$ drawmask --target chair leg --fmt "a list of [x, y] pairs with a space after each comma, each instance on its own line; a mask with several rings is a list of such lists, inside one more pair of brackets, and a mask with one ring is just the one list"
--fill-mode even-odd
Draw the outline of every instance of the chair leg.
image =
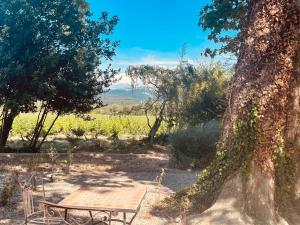
[[126, 212], [124, 212], [123, 215], [123, 224], [126, 225]]
[[65, 216], [65, 220], [69, 219], [68, 218], [68, 209], [65, 209], [65, 214], [64, 212]]
[[91, 221], [94, 222], [93, 216], [91, 211], [89, 209], [90, 218], [91, 216]]

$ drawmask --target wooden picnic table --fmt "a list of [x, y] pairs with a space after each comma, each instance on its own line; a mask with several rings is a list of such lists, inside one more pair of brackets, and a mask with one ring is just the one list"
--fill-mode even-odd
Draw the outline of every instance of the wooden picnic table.
[[[106, 222], [102, 220], [102, 224], [106, 224], [110, 225], [112, 221], [122, 222], [124, 225], [128, 224], [129, 225], [131, 224], [138, 213], [140, 209], [142, 202], [145, 197], [146, 193], [146, 189], [139, 188], [99, 187], [85, 187], [77, 190], [69, 195], [60, 202], [57, 205], [65, 209], [65, 219], [67, 219], [67, 214], [69, 209], [79, 210], [83, 210], [88, 211], [93, 220], [93, 212], [102, 212], [107, 213]], [[119, 213], [123, 213], [123, 219], [118, 219], [112, 217]], [[127, 213], [134, 214], [127, 223]]]

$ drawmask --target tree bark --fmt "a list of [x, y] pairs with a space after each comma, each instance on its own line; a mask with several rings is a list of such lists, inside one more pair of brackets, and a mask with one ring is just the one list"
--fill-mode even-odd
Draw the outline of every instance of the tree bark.
[[56, 116], [52, 122], [50, 126], [44, 135], [37, 148], [36, 147], [35, 145], [34, 147], [39, 150], [45, 141], [50, 132], [58, 118], [59, 118], [60, 114], [60, 112], [58, 112]]
[[162, 122], [163, 118], [160, 117], [156, 118], [156, 119], [153, 126], [152, 126], [148, 135], [148, 140], [150, 144], [153, 144], [155, 136], [156, 136], [156, 132], [157, 133]]
[[153, 144], [154, 140], [155, 137], [159, 129], [164, 118], [164, 111], [166, 106], [166, 102], [163, 102], [161, 107], [160, 110], [159, 115], [157, 116], [155, 121], [149, 132], [148, 136], [148, 140], [150, 144]]
[[40, 112], [38, 116], [37, 122], [30, 141], [29, 148], [32, 152], [37, 153], [39, 149], [37, 147], [38, 142], [43, 128], [48, 115], [48, 111], [46, 107], [47, 106], [43, 106], [43, 107]]
[[5, 147], [9, 136], [10, 130], [11, 132], [13, 122], [16, 115], [14, 112], [8, 112], [3, 116], [2, 120], [2, 124], [0, 138], [0, 150], [4, 150]]
[[[278, 173], [277, 168], [284, 168], [286, 160], [292, 160], [298, 155], [300, 143], [299, 137], [300, 131], [299, 125], [300, 119], [300, 84], [299, 80], [300, 18], [300, 11], [297, 4], [298, 0], [252, 0], [249, 4], [249, 9], [243, 33], [243, 41], [240, 51], [229, 104], [224, 118], [220, 141], [222, 148], [228, 148], [234, 141], [233, 128], [238, 121], [242, 121], [249, 103], [254, 104], [258, 111], [257, 143], [254, 148], [251, 157], [251, 166], [249, 172], [250, 179], [245, 188], [245, 205], [247, 212], [263, 224], [278, 224], [277, 208], [281, 209], [275, 200], [292, 201], [282, 196], [277, 196], [282, 184], [280, 182], [282, 174]], [[284, 155], [285, 161], [279, 162], [274, 159], [279, 155]]]

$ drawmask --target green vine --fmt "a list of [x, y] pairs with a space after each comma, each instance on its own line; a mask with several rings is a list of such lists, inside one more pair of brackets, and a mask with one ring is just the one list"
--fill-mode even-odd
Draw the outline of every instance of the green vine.
[[[188, 188], [182, 191], [177, 193], [174, 197], [166, 199], [165, 203], [169, 209], [183, 211], [194, 209], [201, 212], [210, 207], [217, 198], [221, 190], [223, 185], [230, 175], [234, 174], [235, 171], [240, 171], [244, 196], [246, 199], [248, 185], [251, 178], [251, 163], [254, 150], [259, 141], [257, 135], [259, 113], [255, 105], [249, 104], [245, 111], [244, 115], [237, 121], [233, 124], [229, 140], [229, 144], [224, 144], [220, 143], [217, 148], [216, 158], [208, 167], [199, 174], [197, 182], [192, 188]], [[296, 171], [296, 167], [297, 163], [295, 158], [293, 158], [293, 152], [289, 150], [294, 148], [286, 144], [281, 129], [278, 133], [273, 160], [275, 167], [275, 201], [278, 211], [284, 215], [293, 205], [295, 195]], [[250, 210], [246, 208], [244, 210]]]
[[273, 159], [275, 167], [275, 183], [276, 187], [275, 192], [275, 202], [277, 203], [277, 207], [279, 211], [284, 213], [293, 206], [290, 205], [294, 202], [296, 175], [296, 160], [287, 153], [287, 148], [286, 148], [282, 132], [283, 131], [279, 130], [278, 134], [276, 150]]
[[[224, 147], [218, 146], [215, 160], [205, 169], [198, 175], [198, 180], [196, 184], [193, 188], [183, 190], [176, 195], [173, 202], [178, 207], [184, 205], [201, 211], [204, 210], [214, 202], [218, 196], [224, 183], [229, 176], [242, 167], [243, 178], [244, 182], [247, 182], [249, 167], [252, 155], [252, 153], [257, 142], [256, 134], [258, 122], [258, 112], [257, 107], [252, 104], [248, 105], [242, 118], [233, 125], [232, 130], [232, 136], [230, 139], [231, 142]], [[191, 204], [186, 204], [188, 198]], [[173, 201], [168, 198], [169, 203]]]

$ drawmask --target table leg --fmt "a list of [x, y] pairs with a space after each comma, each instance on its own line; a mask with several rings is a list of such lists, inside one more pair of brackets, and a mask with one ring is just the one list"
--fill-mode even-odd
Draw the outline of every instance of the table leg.
[[65, 220], [69, 219], [68, 218], [68, 209], [65, 209]]
[[126, 225], [126, 212], [124, 212], [123, 215], [123, 224]]
[[112, 218], [111, 214], [113, 213], [109, 212], [109, 225], [111, 225], [111, 218], [112, 220], [111, 216]]
[[137, 215], [138, 211], [133, 215], [133, 216], [129, 222], [128, 221], [127, 225], [131, 225], [133, 221]]

